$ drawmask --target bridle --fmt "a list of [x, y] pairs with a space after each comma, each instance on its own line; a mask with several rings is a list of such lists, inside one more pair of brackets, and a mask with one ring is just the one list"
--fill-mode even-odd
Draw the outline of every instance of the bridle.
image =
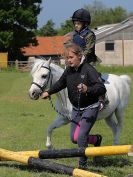
[[[35, 82], [32, 82], [31, 85], [34, 84], [35, 85], [41, 90], [40, 95], [41, 95], [43, 91], [44, 91], [48, 84], [50, 80], [50, 77], [52, 77], [51, 68], [49, 67], [43, 66], [43, 65], [39, 68], [44, 68], [49, 70], [49, 75], [47, 76], [48, 78], [45, 84], [42, 86]], [[52, 78], [50, 84], [51, 86], [52, 83]]]
[[[43, 66], [43, 65], [39, 68], [45, 68], [49, 70], [49, 73], [48, 78], [46, 83], [42, 86], [35, 82], [30, 83], [33, 84], [37, 86], [39, 89], [40, 87], [41, 92], [40, 93], [40, 96], [48, 84], [50, 80], [50, 86], [52, 85], [52, 78], [53, 76], [51, 72], [51, 68], [49, 67]], [[49, 95], [49, 100], [52, 107], [57, 113], [64, 117], [65, 117], [71, 122], [76, 123], [74, 124], [80, 125], [69, 117], [67, 116], [66, 116], [56, 109], [54, 105], [50, 96]], [[51, 82], [50, 79], [50, 77], [51, 78]]]

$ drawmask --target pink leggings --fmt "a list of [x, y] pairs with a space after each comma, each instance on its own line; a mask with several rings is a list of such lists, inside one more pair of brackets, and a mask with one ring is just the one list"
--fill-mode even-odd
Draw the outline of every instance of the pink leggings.
[[73, 143], [77, 143], [79, 146], [80, 147], [87, 147], [89, 143], [90, 144], [95, 144], [97, 140], [97, 136], [93, 135], [89, 135], [90, 131], [94, 124], [96, 120], [99, 108], [97, 107], [95, 108], [88, 108], [83, 111], [78, 111], [73, 109], [72, 114], [72, 120], [74, 120], [74, 122], [71, 122], [71, 139]]
[[[93, 144], [94, 145], [97, 141], [97, 135], [88, 135], [87, 140], [88, 144]], [[79, 134], [80, 126], [80, 122], [79, 122], [76, 127], [74, 134], [73, 141], [76, 145], [77, 144], [78, 132]]]

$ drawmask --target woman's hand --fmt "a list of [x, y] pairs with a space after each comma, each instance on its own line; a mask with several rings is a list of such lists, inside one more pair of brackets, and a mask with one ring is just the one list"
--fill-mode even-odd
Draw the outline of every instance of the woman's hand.
[[84, 84], [82, 83], [77, 86], [79, 92], [81, 92], [86, 93], [88, 89], [88, 87]]
[[41, 96], [42, 99], [47, 99], [49, 96], [48, 92], [43, 92]]

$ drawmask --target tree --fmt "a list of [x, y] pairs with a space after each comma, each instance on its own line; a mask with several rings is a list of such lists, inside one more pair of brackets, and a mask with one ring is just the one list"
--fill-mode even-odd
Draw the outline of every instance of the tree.
[[[117, 7], [113, 9], [114, 8], [107, 8], [102, 2], [98, 0], [94, 0], [92, 4], [85, 5], [84, 8], [90, 12], [91, 16], [91, 23], [90, 28], [94, 28], [98, 26], [109, 24], [116, 23], [118, 23], [126, 19], [129, 15], [125, 9], [120, 6]], [[66, 20], [65, 22], [61, 24], [61, 26], [57, 31], [58, 33], [56, 34], [60, 35], [64, 35], [68, 33], [73, 30], [73, 25], [71, 20]]]
[[66, 20], [65, 22], [61, 24], [61, 28], [59, 29], [58, 30], [58, 35], [64, 35], [68, 33], [73, 30], [73, 25], [71, 20]]
[[129, 14], [128, 15], [127, 11], [120, 6], [117, 7], [113, 9], [111, 9], [113, 8], [109, 9], [109, 14], [111, 18], [113, 23], [117, 23], [122, 21], [126, 19], [124, 18], [127, 18]]
[[46, 26], [45, 24], [42, 28], [35, 30], [36, 35], [39, 36], [51, 36], [60, 35], [64, 35], [69, 32], [73, 30], [73, 25], [71, 20], [67, 20], [63, 23], [62, 23], [60, 28], [56, 29], [54, 27], [55, 24], [51, 19], [47, 21]]
[[47, 21], [46, 25], [45, 25], [41, 28], [38, 30], [36, 30], [36, 35], [41, 36], [53, 36], [57, 35], [57, 30], [54, 29], [54, 25], [55, 25], [53, 21], [51, 19]]
[[125, 9], [120, 6], [117, 7], [113, 9], [114, 8], [107, 8], [101, 1], [95, 0], [92, 4], [86, 5], [85, 8], [86, 9], [90, 12], [92, 18], [91, 27], [92, 28], [102, 25], [116, 23], [118, 23], [126, 19], [128, 16], [129, 15]]
[[1, 0], [0, 3], [0, 51], [4, 52], [8, 52], [10, 61], [11, 60], [13, 60], [17, 58], [21, 55], [21, 51], [20, 48], [27, 46], [31, 43], [37, 44], [34, 31], [37, 27], [37, 16], [40, 12], [41, 8], [40, 7], [42, 0], [5, 0], [7, 1]]

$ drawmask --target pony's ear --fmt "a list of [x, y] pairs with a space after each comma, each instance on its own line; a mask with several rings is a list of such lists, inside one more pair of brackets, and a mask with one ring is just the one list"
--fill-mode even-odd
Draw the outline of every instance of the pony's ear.
[[50, 65], [51, 61], [52, 61], [51, 56], [48, 61], [48, 65]]

